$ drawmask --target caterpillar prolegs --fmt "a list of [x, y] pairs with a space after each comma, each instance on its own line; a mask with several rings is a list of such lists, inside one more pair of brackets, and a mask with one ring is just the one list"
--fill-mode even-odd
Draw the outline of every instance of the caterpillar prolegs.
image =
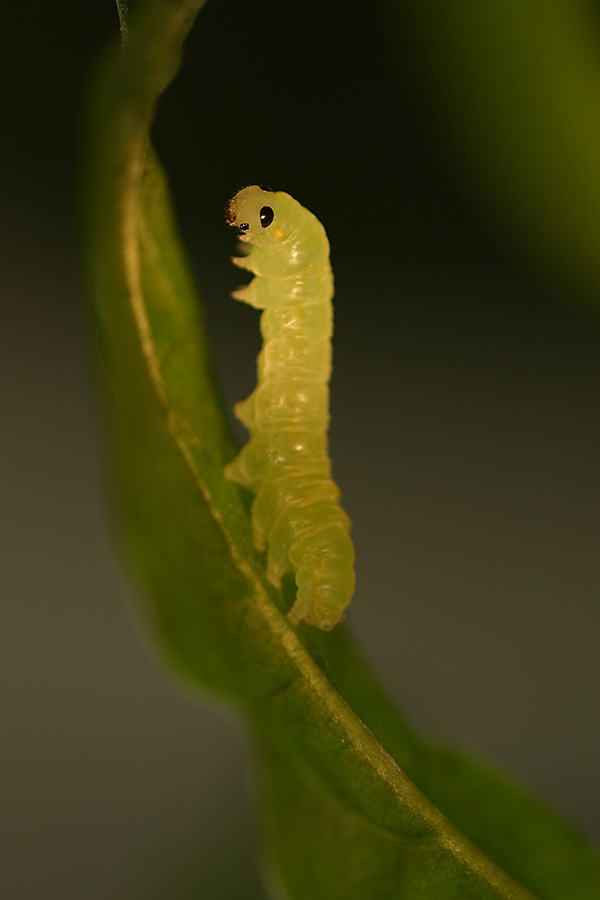
[[288, 615], [293, 625], [303, 621], [329, 631], [340, 621], [354, 591], [354, 548], [349, 534], [350, 520], [339, 504], [340, 491], [332, 479], [328, 450], [329, 396], [331, 356], [333, 277], [329, 261], [329, 242], [319, 220], [289, 195], [252, 186], [239, 191], [227, 206], [228, 222], [239, 229], [241, 242], [251, 244], [248, 254], [232, 261], [255, 275], [249, 284], [233, 293], [233, 297], [263, 311], [260, 326], [264, 343], [257, 360], [257, 387], [249, 397], [235, 406], [236, 415], [250, 432], [250, 440], [225, 471], [225, 476], [255, 492], [252, 513], [253, 538], [258, 551], [267, 550], [267, 577], [278, 588], [285, 573], [294, 573], [297, 586], [296, 600]]

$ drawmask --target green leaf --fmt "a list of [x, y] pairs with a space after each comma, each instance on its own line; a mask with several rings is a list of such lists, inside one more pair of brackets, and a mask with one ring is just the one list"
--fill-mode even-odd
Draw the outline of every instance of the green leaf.
[[91, 109], [89, 169], [90, 243], [96, 333], [106, 375], [103, 391], [122, 541], [140, 581], [149, 631], [171, 668], [192, 685], [226, 696], [243, 714], [255, 736], [262, 788], [262, 812], [275, 884], [283, 884], [282, 895], [297, 898], [385, 898], [524, 900], [532, 895], [517, 879], [546, 898], [595, 898], [600, 895], [600, 863], [591, 848], [517, 787], [458, 755], [424, 745], [400, 718], [372, 677], [343, 626], [328, 635], [305, 626], [295, 630], [285, 616], [286, 600], [266, 580], [263, 561], [251, 540], [247, 496], [223, 477], [223, 466], [237, 452], [227, 428], [206, 345], [200, 307], [176, 231], [164, 176], [148, 140], [157, 99], [177, 71], [183, 41], [201, 4], [196, 0], [148, 0], [137, 3], [133, 15], [120, 6], [128, 40], [102, 64]]

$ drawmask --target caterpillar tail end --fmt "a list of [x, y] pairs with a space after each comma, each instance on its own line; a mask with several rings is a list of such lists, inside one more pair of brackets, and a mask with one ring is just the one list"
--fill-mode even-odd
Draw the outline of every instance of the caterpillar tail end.
[[355, 586], [354, 549], [348, 530], [345, 513], [337, 507], [337, 520], [327, 526], [305, 534], [290, 547], [289, 558], [292, 565], [299, 565], [296, 571], [297, 599], [288, 614], [289, 621], [296, 626], [302, 621], [328, 632], [344, 618], [344, 613], [352, 598]]
[[346, 617], [342, 609], [337, 609], [333, 608], [326, 611], [324, 607], [315, 607], [313, 603], [310, 609], [305, 607], [302, 602], [297, 599], [287, 616], [292, 625], [297, 626], [302, 622], [325, 631], [330, 631]]
[[345, 611], [352, 598], [354, 587], [354, 577], [348, 585], [346, 590], [315, 586], [311, 592], [299, 586], [296, 600], [288, 614], [289, 621], [295, 626], [303, 622], [325, 631], [330, 631], [345, 618]]

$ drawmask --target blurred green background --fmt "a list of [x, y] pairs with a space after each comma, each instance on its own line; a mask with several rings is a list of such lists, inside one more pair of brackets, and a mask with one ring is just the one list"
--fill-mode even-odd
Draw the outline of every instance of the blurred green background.
[[[189, 38], [183, 70], [162, 101], [154, 132], [202, 291], [219, 374], [229, 406], [252, 390], [258, 338], [257, 314], [227, 297], [240, 276], [228, 262], [235, 243], [224, 222], [223, 205], [238, 188], [254, 181], [291, 192], [322, 219], [330, 236], [337, 289], [331, 444], [335, 473], [354, 523], [358, 584], [349, 619], [369, 658], [399, 705], [422, 732], [472, 750], [513, 772], [600, 841], [599, 722], [600, 324], [600, 261], [600, 17], [585, 3], [506, 3], [402, 3], [400, 15], [378, 0], [360, 17], [339, 0], [283, 6], [272, 1], [209, 0]], [[0, 757], [1, 895], [17, 900], [32, 898], [263, 898], [255, 851], [250, 755], [238, 725], [223, 713], [179, 692], [147, 653], [129, 612], [131, 592], [112, 551], [93, 392], [91, 345], [79, 199], [82, 105], [92, 64], [118, 25], [111, 1], [33, 3], [4, 5], [0, 30], [3, 100], [0, 181], [0, 360], [5, 422], [1, 444], [3, 495]]]

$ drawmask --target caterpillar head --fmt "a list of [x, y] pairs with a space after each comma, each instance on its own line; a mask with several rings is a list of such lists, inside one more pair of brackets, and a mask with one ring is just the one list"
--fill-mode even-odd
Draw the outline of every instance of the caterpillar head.
[[227, 219], [229, 224], [238, 228], [240, 232], [240, 240], [257, 245], [265, 245], [283, 239], [285, 235], [282, 229], [283, 222], [279, 221], [277, 195], [273, 192], [255, 185], [240, 190], [227, 205], [226, 212]]
[[237, 266], [268, 278], [280, 278], [306, 273], [309, 269], [328, 263], [329, 246], [324, 229], [316, 217], [285, 192], [272, 192], [255, 185], [241, 189], [227, 205], [227, 221], [240, 231], [240, 240], [249, 252], [233, 261]]

